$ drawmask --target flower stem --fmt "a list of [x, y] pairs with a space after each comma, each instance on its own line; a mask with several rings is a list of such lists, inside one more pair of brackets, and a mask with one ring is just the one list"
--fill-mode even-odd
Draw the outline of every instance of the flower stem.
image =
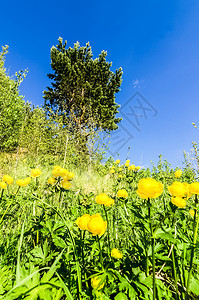
[[108, 244], [108, 254], [110, 258], [111, 249], [110, 242], [110, 232], [109, 223], [107, 211], [104, 204], [103, 203], [103, 208], [105, 213], [107, 224], [107, 230]]
[[148, 208], [148, 217], [150, 226], [150, 230], [152, 242], [152, 262], [153, 278], [153, 300], [157, 299], [156, 298], [156, 287], [155, 270], [155, 239], [153, 231], [151, 215], [151, 206], [150, 199], [149, 197], [147, 202]]
[[[186, 289], [185, 300], [189, 299], [189, 295], [188, 295], [190, 287], [190, 282], [192, 274], [193, 265], [194, 253], [196, 243], [198, 228], [199, 222], [199, 218], [196, 207], [194, 210], [193, 233], [193, 242], [191, 251], [190, 266], [188, 278], [187, 283]], [[195, 195], [195, 206], [197, 206], [198, 202], [197, 195]], [[197, 221], [196, 219], [197, 217]]]

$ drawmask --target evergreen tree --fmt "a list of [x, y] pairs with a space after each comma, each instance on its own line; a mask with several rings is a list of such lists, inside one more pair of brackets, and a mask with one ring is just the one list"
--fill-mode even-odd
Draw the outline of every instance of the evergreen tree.
[[74, 44], [74, 48], [66, 48], [67, 42], [63, 43], [63, 38], [58, 38], [59, 44], [51, 48], [51, 66], [54, 73], [52, 74], [48, 74], [48, 76], [52, 81], [52, 86], [47, 88], [44, 92], [45, 106], [48, 112], [59, 112], [59, 114], [63, 116], [65, 124], [70, 124], [70, 129], [74, 134], [75, 131], [79, 133], [79, 137], [83, 138], [89, 135], [91, 123], [93, 129], [93, 123], [96, 130], [100, 128], [105, 131], [109, 132], [118, 128], [117, 124], [123, 119], [119, 118], [116, 118], [119, 106], [115, 101], [115, 94], [119, 92], [122, 81], [122, 69], [120, 68], [115, 71], [115, 73], [110, 70], [112, 63], [106, 62], [106, 52], [102, 51], [98, 58], [94, 59], [90, 45], [87, 43], [85, 47], [80, 47], [78, 42]]

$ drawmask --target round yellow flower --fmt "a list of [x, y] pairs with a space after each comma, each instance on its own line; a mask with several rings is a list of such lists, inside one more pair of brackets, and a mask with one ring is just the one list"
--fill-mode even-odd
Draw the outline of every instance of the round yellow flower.
[[111, 174], [115, 173], [115, 171], [116, 170], [112, 169], [110, 171]]
[[190, 184], [189, 187], [189, 191], [191, 194], [195, 194], [199, 195], [199, 182], [194, 182]]
[[159, 197], [162, 193], [163, 191], [163, 187], [162, 183], [156, 181], [155, 179], [151, 178], [144, 178], [140, 180], [138, 184], [138, 190], [136, 191], [139, 196], [144, 199], [151, 198], [155, 198]]
[[47, 184], [53, 185], [57, 182], [56, 181], [54, 177], [50, 177], [47, 182], [49, 183]]
[[127, 168], [130, 170], [133, 170], [134, 172], [135, 168], [135, 165], [131, 165]]
[[62, 180], [64, 181], [61, 181], [61, 186], [65, 189], [70, 189], [71, 187], [71, 182], [66, 180]]
[[92, 216], [91, 217], [87, 225], [88, 230], [94, 235], [92, 236], [97, 236], [95, 235], [101, 236], [105, 233], [107, 226], [107, 222], [103, 220], [100, 214], [98, 213]]
[[111, 250], [111, 256], [117, 259], [119, 259], [123, 257], [122, 251], [121, 253], [118, 249], [115, 248]]
[[99, 290], [103, 288], [104, 287], [104, 283], [101, 284], [101, 278], [98, 276], [91, 278], [91, 284], [94, 289]]
[[180, 178], [182, 174], [182, 170], [180, 169], [178, 170], [177, 170], [174, 174], [176, 178]]
[[127, 161], [126, 159], [126, 163], [130, 163], [130, 162], [129, 158]]
[[3, 181], [7, 183], [9, 185], [11, 185], [12, 184], [14, 180], [11, 176], [7, 175], [4, 175], [2, 179], [3, 179]]
[[103, 193], [99, 194], [98, 197], [97, 195], [95, 199], [98, 204], [104, 204], [105, 206], [109, 206], [113, 204], [114, 204], [114, 200], [110, 198], [107, 194]]
[[117, 197], [122, 198], [127, 198], [128, 196], [128, 194], [126, 190], [124, 189], [120, 189], [122, 190], [118, 190], [117, 195]]
[[194, 217], [194, 210], [192, 209], [190, 209], [189, 212], [192, 217]]
[[32, 169], [31, 172], [31, 177], [35, 178], [40, 176], [42, 172], [41, 171], [39, 168], [35, 168], [37, 169]]
[[168, 189], [171, 195], [177, 197], [186, 197], [189, 193], [189, 189], [187, 185], [180, 182], [175, 181], [171, 186], [168, 186]]
[[31, 179], [32, 178], [28, 177], [24, 179], [20, 179], [16, 181], [16, 184], [20, 186], [21, 187], [27, 186], [31, 181]]
[[119, 174], [118, 177], [121, 178], [124, 176], [121, 174]]
[[7, 184], [3, 181], [1, 183], [0, 181], [0, 186], [2, 189], [6, 189], [7, 188]]
[[129, 167], [130, 163], [131, 162], [126, 161], [125, 166], [128, 167]]
[[115, 164], [119, 164], [120, 162], [119, 158], [118, 160], [115, 161]]
[[121, 167], [117, 170], [120, 172], [124, 169]]
[[138, 171], [142, 168], [140, 166], [136, 166], [135, 169], [135, 171]]
[[68, 172], [68, 174], [66, 176], [68, 180], [70, 180], [75, 176], [73, 172]]
[[177, 196], [176, 197], [172, 197], [171, 200], [172, 203], [180, 208], [184, 208], [186, 205], [186, 200], [184, 198]]
[[78, 218], [76, 221], [76, 223], [80, 229], [84, 230], [88, 230], [88, 229], [87, 225], [90, 220], [91, 216], [88, 214], [84, 214], [83, 216], [79, 217]]

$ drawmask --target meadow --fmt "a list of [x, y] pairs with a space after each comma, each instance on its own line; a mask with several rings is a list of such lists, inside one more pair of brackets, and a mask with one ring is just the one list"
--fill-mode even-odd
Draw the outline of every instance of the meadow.
[[199, 299], [199, 275], [198, 226], [199, 222], [198, 205], [199, 186], [197, 171], [186, 165], [182, 170], [171, 168], [167, 161], [160, 160], [158, 164], [149, 169], [134, 165], [131, 161], [108, 160], [104, 163], [90, 164], [86, 167], [59, 160], [52, 156], [36, 160], [26, 154], [18, 156], [2, 154], [0, 158], [1, 166], [0, 194], [1, 199], [0, 214], [0, 299], [56, 300], [61, 299], [75, 300], [98, 299], [104, 300], [113, 299], [117, 300], [136, 299]]

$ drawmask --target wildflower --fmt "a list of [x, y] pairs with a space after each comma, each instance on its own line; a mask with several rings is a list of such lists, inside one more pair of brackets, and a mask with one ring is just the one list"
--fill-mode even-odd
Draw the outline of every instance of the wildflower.
[[11, 176], [7, 175], [4, 175], [2, 179], [3, 179], [3, 181], [7, 183], [9, 185], [11, 185], [12, 184], [14, 180]]
[[110, 171], [111, 174], [115, 173], [115, 171], [116, 170], [112, 169]]
[[[68, 170], [57, 165], [55, 166], [54, 167], [52, 171], [53, 176], [56, 177], [64, 177], [68, 176], [69, 172]], [[72, 174], [73, 174], [73, 178], [74, 176], [74, 175], [72, 172], [70, 173], [72, 173], [71, 175], [72, 177]]]
[[124, 176], [121, 174], [119, 174], [118, 177], [121, 178]]
[[24, 179], [20, 179], [16, 181], [16, 184], [20, 186], [21, 187], [27, 186], [31, 181], [31, 179], [32, 178], [28, 177]]
[[144, 178], [140, 180], [138, 184], [138, 190], [136, 191], [139, 196], [144, 199], [151, 198], [155, 198], [159, 197], [162, 193], [163, 191], [163, 187], [162, 183], [156, 181], [155, 179], [151, 178]]
[[110, 198], [107, 194], [103, 193], [99, 194], [98, 197], [97, 195], [95, 199], [98, 204], [104, 204], [105, 206], [109, 206], [113, 204], [114, 204], [114, 200]]
[[56, 181], [54, 177], [50, 177], [47, 182], [49, 183], [47, 184], [54, 185]]
[[128, 167], [129, 167], [130, 163], [131, 162], [126, 161], [125, 166]]
[[140, 166], [136, 166], [135, 169], [135, 171], [138, 171], [142, 168]]
[[118, 249], [115, 248], [111, 250], [111, 256], [117, 259], [119, 259], [123, 257], [122, 251], [121, 253]]
[[85, 214], [82, 216], [77, 218], [76, 222], [75, 222], [78, 226], [80, 229], [84, 230], [88, 230], [88, 229], [87, 225], [90, 220], [91, 216], [89, 214]]
[[103, 288], [104, 287], [104, 283], [101, 284], [101, 278], [98, 276], [94, 276], [96, 277], [91, 278], [91, 284], [94, 289], [99, 290]]
[[119, 158], [118, 160], [115, 161], [115, 164], [119, 164], [120, 162]]
[[172, 194], [172, 196], [179, 197], [186, 197], [189, 193], [189, 189], [186, 184], [180, 183], [182, 182], [176, 182], [176, 181], [170, 186], [168, 186], [168, 191], [169, 189], [170, 194]]
[[127, 161], [126, 159], [126, 163], [130, 163], [130, 162], [129, 158]]
[[70, 180], [75, 176], [73, 172], [68, 172], [68, 174], [66, 176], [68, 180]]
[[101, 236], [105, 233], [107, 226], [107, 222], [103, 220], [100, 214], [98, 213], [92, 216], [91, 217], [87, 225], [88, 230], [94, 235], [92, 236], [97, 236], [95, 235]]
[[186, 205], [186, 200], [184, 198], [177, 196], [173, 197], [172, 196], [171, 201], [172, 203], [180, 208], [184, 208]]
[[67, 181], [68, 180], [64, 180], [62, 181], [61, 182], [61, 186], [65, 189], [70, 189], [71, 187], [71, 182]]
[[2, 189], [6, 189], [7, 188], [7, 184], [3, 181], [1, 183], [0, 181], [0, 186]]
[[174, 174], [176, 178], [180, 178], [182, 174], [182, 170], [180, 169], [178, 170], [177, 170]]
[[194, 210], [192, 209], [190, 209], [189, 212], [192, 217], [194, 217]]
[[134, 166], [136, 165], [131, 165], [127, 168], [130, 170], [133, 170], [134, 171], [136, 167]]
[[123, 170], [123, 168], [121, 166], [118, 170], [119, 172]]
[[128, 196], [128, 194], [126, 190], [124, 189], [120, 189], [122, 190], [118, 190], [117, 195], [117, 197], [122, 198], [127, 198]]
[[195, 194], [199, 195], [199, 182], [194, 182], [190, 184], [189, 187], [189, 191], [191, 194]]
[[35, 178], [40, 176], [41, 174], [41, 170], [38, 168], [34, 169], [32, 169], [31, 172], [31, 177]]

